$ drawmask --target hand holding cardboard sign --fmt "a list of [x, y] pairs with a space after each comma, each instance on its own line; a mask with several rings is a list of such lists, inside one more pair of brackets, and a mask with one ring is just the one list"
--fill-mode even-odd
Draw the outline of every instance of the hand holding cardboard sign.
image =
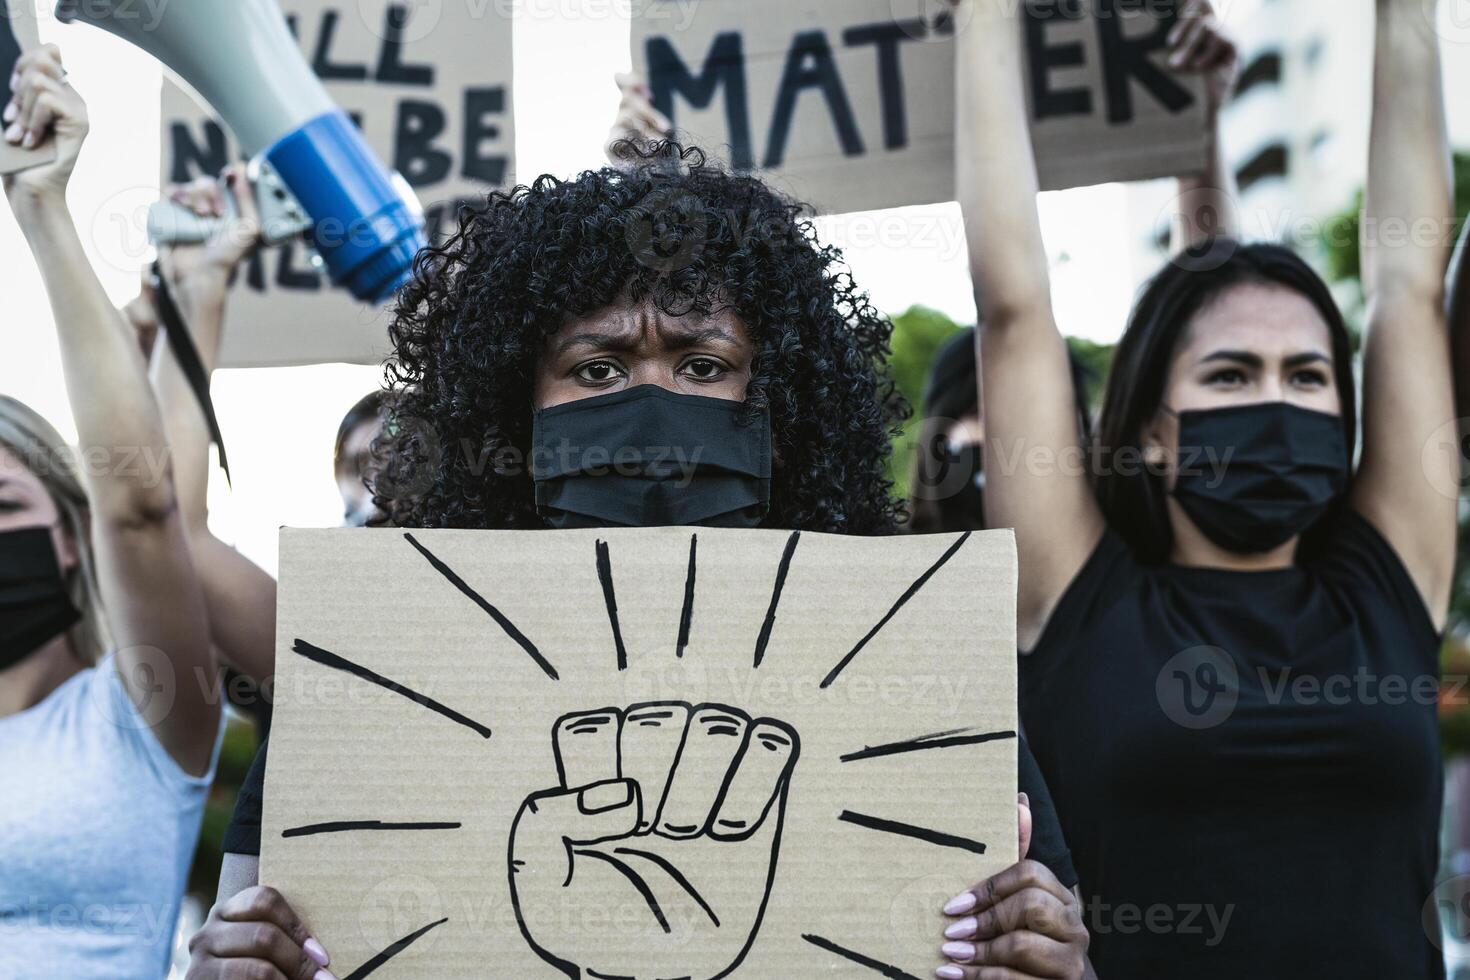
[[4, 139], [9, 146], [30, 149], [39, 146], [52, 131], [57, 139], [55, 160], [6, 176], [4, 186], [13, 206], [20, 207], [22, 192], [26, 198], [47, 197], [62, 198], [89, 126], [85, 103], [67, 80], [59, 49], [53, 44], [23, 54], [16, 64], [12, 96], [3, 111]]
[[799, 752], [799, 738], [791, 727], [770, 719], [755, 720], [728, 706], [668, 702], [571, 714], [557, 721], [553, 735], [561, 785], [526, 799], [512, 827], [510, 846], [510, 884], [521, 932], [539, 956], [571, 977], [683, 977], [706, 980], [725, 975], [738, 964], [756, 936], [775, 874], [789, 777]]

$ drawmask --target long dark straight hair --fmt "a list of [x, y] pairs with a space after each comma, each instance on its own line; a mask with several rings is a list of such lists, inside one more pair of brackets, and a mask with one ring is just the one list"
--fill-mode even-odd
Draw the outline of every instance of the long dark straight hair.
[[[1144, 429], [1161, 406], [1174, 353], [1195, 315], [1228, 288], [1251, 284], [1276, 284], [1293, 290], [1311, 301], [1329, 326], [1346, 443], [1350, 450], [1356, 443], [1357, 413], [1351, 339], [1341, 312], [1326, 283], [1304, 260], [1285, 247], [1266, 244], [1247, 245], [1224, 238], [1207, 241], [1173, 258], [1147, 285], [1131, 314], [1127, 329], [1116, 350], [1099, 421], [1094, 476], [1097, 494], [1109, 526], [1128, 543], [1141, 562], [1165, 562], [1172, 548], [1172, 532], [1165, 503], [1168, 490], [1162, 472], [1141, 464]], [[1313, 548], [1311, 531], [1304, 539], [1304, 552]]]

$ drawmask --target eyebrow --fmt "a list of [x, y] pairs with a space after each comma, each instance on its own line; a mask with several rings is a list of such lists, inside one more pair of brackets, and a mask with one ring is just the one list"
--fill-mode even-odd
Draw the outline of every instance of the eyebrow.
[[[627, 351], [636, 347], [641, 337], [641, 331], [634, 330], [616, 334], [584, 332], [570, 336], [557, 343], [554, 353], [560, 355], [576, 347], [584, 347], [614, 351]], [[734, 346], [739, 342], [729, 331], [717, 326], [708, 326], [703, 328], [687, 330], [659, 329], [660, 335], [669, 346], [676, 348], [687, 348], [714, 341], [718, 341]]]
[[[1264, 367], [1264, 359], [1254, 352], [1235, 350], [1217, 350], [1202, 358], [1200, 363], [1223, 361], [1239, 363], [1258, 369]], [[1285, 368], [1294, 368], [1316, 363], [1332, 364], [1332, 359], [1320, 351], [1311, 351], [1289, 356], [1282, 361]]]

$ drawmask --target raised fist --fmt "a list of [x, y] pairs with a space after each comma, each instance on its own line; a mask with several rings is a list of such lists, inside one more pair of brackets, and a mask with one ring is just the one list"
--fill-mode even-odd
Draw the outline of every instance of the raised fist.
[[786, 724], [769, 719], [754, 720], [730, 706], [662, 702], [570, 714], [558, 720], [553, 731], [559, 786], [526, 798], [510, 831], [509, 878], [519, 928], [537, 954], [571, 978], [600, 978], [715, 980], [733, 971], [755, 940], [775, 874], [789, 779], [799, 753], [798, 734]]

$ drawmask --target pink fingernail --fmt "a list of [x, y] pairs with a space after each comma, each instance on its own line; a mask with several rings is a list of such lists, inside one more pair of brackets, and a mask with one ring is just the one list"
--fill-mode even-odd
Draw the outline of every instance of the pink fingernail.
[[954, 960], [972, 960], [976, 954], [976, 948], [972, 943], [964, 942], [948, 942], [941, 947], [942, 954]]
[[308, 938], [303, 945], [304, 952], [318, 965], [324, 967], [328, 965], [330, 961], [329, 957], [323, 946], [314, 938]]
[[967, 892], [953, 898], [943, 908], [944, 913], [950, 915], [958, 915], [973, 911], [977, 903], [974, 894]]
[[337, 978], [327, 970], [323, 969], [318, 971], [314, 976], [313, 980], [337, 980]]
[[945, 937], [951, 939], [963, 939], [972, 938], [978, 930], [978, 920], [974, 917], [969, 917], [951, 924], [944, 932]]
[[28, 149], [34, 148], [39, 143], [39, 135], [34, 131], [27, 132], [21, 146]]
[[14, 143], [19, 141], [22, 135], [22, 129], [19, 124], [13, 124], [4, 131], [4, 138], [9, 142]]
[[14, 122], [19, 114], [19, 106], [13, 101], [8, 103], [4, 111], [3, 118], [3, 122], [8, 123]]
[[963, 980], [964, 974], [963, 969], [950, 965], [939, 967], [936, 971], [936, 976], [945, 980]]

